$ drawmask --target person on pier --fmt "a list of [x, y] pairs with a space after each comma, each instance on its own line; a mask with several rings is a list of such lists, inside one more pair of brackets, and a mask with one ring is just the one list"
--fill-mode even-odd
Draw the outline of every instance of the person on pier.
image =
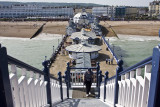
[[92, 73], [91, 69], [87, 69], [89, 70], [85, 72], [84, 77], [84, 84], [86, 87], [86, 95], [88, 98], [89, 94], [91, 94], [91, 87], [93, 80], [93, 71]]

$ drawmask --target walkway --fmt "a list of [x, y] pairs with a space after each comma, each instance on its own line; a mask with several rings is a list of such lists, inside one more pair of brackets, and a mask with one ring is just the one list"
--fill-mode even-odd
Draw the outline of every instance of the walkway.
[[63, 102], [54, 106], [55, 107], [110, 107], [108, 106], [104, 103], [102, 102], [98, 99], [69, 99], [67, 100], [66, 100]]

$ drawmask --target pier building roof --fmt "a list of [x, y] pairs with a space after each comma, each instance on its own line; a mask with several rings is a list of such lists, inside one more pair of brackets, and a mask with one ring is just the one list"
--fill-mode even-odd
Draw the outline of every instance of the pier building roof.
[[82, 52], [89, 53], [96, 52], [101, 50], [101, 47], [96, 45], [86, 44], [88, 43], [81, 43], [83, 44], [79, 44], [71, 45], [67, 47], [66, 48], [67, 51], [71, 52], [82, 53]]
[[90, 68], [91, 66], [91, 61], [90, 54], [88, 53], [78, 53], [77, 55], [76, 64], [76, 68]]
[[95, 39], [97, 38], [95, 33], [91, 31], [87, 31], [84, 29], [82, 29], [81, 32], [76, 32], [72, 33], [71, 37], [69, 38], [74, 39], [79, 38], [81, 40], [85, 39], [85, 40], [90, 38]]

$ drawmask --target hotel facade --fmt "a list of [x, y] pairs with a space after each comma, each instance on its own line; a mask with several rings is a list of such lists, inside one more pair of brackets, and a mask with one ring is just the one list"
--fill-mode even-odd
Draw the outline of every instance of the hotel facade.
[[20, 18], [35, 17], [72, 17], [74, 15], [74, 11], [73, 8], [65, 7], [59, 7], [47, 6], [32, 4], [15, 4], [13, 5], [7, 5], [9, 6], [0, 5], [0, 18]]

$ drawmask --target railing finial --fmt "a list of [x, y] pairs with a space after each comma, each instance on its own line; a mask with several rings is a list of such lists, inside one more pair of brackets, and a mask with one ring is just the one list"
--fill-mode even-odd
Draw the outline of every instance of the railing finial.
[[62, 81], [62, 73], [60, 72], [58, 72], [58, 77], [59, 81], [60, 89], [61, 100], [63, 101], [63, 94]]
[[123, 71], [123, 60], [119, 59], [121, 60], [118, 60], [118, 64], [117, 62], [118, 66], [117, 71], [119, 72]]

